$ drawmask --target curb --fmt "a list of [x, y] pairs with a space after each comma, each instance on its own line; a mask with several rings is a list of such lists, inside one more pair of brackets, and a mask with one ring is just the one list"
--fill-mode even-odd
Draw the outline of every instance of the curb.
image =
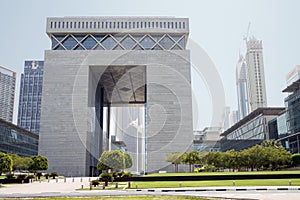
[[281, 187], [279, 188], [224, 188], [206, 189], [136, 189], [136, 191], [157, 192], [163, 192], [161, 193], [168, 192], [200, 192], [217, 191], [223, 192], [226, 191], [234, 191], [238, 192], [247, 191], [300, 191], [300, 187], [295, 188]]

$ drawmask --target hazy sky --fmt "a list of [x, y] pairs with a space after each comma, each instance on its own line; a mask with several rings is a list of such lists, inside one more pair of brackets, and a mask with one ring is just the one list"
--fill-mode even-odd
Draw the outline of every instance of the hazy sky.
[[[44, 59], [44, 50], [50, 48], [50, 41], [45, 32], [46, 22], [46, 17], [55, 16], [165, 16], [188, 17], [190, 21], [190, 37], [203, 48], [214, 62], [223, 82], [226, 96], [226, 104], [233, 109], [237, 109], [237, 102], [235, 82], [235, 72], [239, 49], [244, 53], [245, 47], [243, 40], [249, 22], [251, 21], [250, 34], [263, 41], [265, 74], [268, 102], [268, 106], [284, 106], [283, 100], [286, 95], [280, 92], [286, 85], [285, 76], [294, 66], [300, 63], [299, 49], [300, 41], [300, 1], [294, 0], [192, 0], [181, 1], [175, 0], [151, 0], [147, 1], [137, 0], [111, 0], [107, 1], [93, 0], [80, 1], [76, 0], [51, 0], [47, 1], [35, 0], [1, 0], [0, 15], [1, 36], [0, 41], [0, 65], [13, 69], [18, 73], [18, 77], [23, 70], [24, 60], [29, 59]], [[199, 107], [200, 118], [196, 129], [201, 129], [205, 126], [209, 126], [210, 120], [210, 111], [205, 104], [210, 98], [207, 91], [203, 91], [203, 95], [199, 101], [203, 100]], [[17, 83], [19, 89], [19, 79]]]

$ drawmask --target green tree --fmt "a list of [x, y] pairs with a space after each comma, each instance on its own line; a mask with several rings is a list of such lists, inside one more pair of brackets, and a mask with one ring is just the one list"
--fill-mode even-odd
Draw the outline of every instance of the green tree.
[[175, 171], [177, 174], [178, 170], [178, 165], [181, 164], [182, 160], [182, 154], [178, 152], [173, 152], [175, 153], [171, 153], [167, 154], [166, 159], [166, 161], [171, 163], [173, 164], [175, 168]]
[[221, 154], [223, 154], [222, 159], [223, 167], [226, 168], [235, 170], [236, 169], [240, 169], [241, 167], [241, 156], [240, 152], [238, 152], [234, 150], [229, 150], [223, 153]]
[[38, 155], [39, 156], [34, 156], [30, 157], [29, 165], [28, 166], [28, 170], [33, 172], [36, 173], [38, 171], [43, 170], [47, 170], [48, 168], [48, 159], [46, 157]]
[[126, 152], [127, 153], [125, 153], [120, 150], [113, 150], [111, 151], [104, 151], [98, 161], [98, 163], [97, 168], [100, 170], [105, 170], [109, 169], [116, 170], [123, 170], [132, 166], [132, 158], [130, 154]]
[[192, 166], [195, 164], [200, 164], [202, 161], [202, 157], [203, 157], [199, 151], [195, 150], [192, 151], [184, 153], [182, 158], [182, 162], [186, 164], [189, 164], [189, 171], [192, 172]]
[[206, 164], [206, 165], [211, 166], [208, 168], [216, 169], [214, 168], [221, 169], [219, 168], [224, 168], [225, 164], [224, 163], [224, 157], [225, 157], [223, 152], [209, 152], [209, 153], [205, 155], [203, 159]]
[[246, 168], [250, 168], [252, 172], [255, 169], [257, 169], [265, 165], [266, 165], [267, 160], [267, 156], [262, 146], [258, 145], [256, 145], [252, 147], [244, 150], [241, 152], [243, 152], [244, 160], [244, 164]]
[[284, 147], [267, 146], [269, 147], [264, 147], [265, 154], [267, 155], [266, 157], [267, 163], [268, 161], [268, 166], [270, 166], [272, 170], [277, 170], [280, 168], [282, 168], [291, 165], [292, 161], [292, 154], [288, 151], [283, 148]]
[[26, 170], [28, 167], [30, 160], [30, 158], [28, 157], [20, 157], [19, 155], [11, 153], [8, 153], [8, 155], [10, 155], [13, 161], [13, 171], [20, 170]]
[[0, 152], [0, 175], [5, 172], [10, 172], [12, 171], [13, 161], [11, 157], [7, 154]]
[[129, 152], [124, 152], [125, 164], [124, 170], [125, 169], [131, 168], [133, 164], [133, 160], [131, 154], [127, 153]]

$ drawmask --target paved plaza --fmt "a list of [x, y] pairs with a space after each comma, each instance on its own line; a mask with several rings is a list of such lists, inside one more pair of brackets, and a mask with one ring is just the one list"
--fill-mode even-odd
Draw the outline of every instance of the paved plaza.
[[0, 198], [15, 197], [21, 198], [30, 197], [77, 197], [100, 196], [121, 196], [144, 195], [181, 195], [188, 196], [211, 197], [215, 197], [229, 199], [274, 200], [300, 200], [300, 187], [296, 186], [276, 187], [277, 186], [268, 187], [264, 186], [250, 187], [209, 187], [187, 188], [167, 188], [145, 189], [138, 189], [102, 190], [75, 190], [82, 187], [89, 188], [89, 181], [97, 178], [95, 177], [91, 178], [87, 177], [82, 178], [76, 177], [77, 178], [72, 178], [53, 180], [41, 182], [35, 182], [27, 184], [21, 184], [5, 185], [0, 188]]

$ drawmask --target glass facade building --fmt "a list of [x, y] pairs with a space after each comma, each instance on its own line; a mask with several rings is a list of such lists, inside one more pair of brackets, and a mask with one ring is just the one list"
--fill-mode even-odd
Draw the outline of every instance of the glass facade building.
[[0, 152], [9, 153], [13, 153], [17, 154], [21, 156], [27, 156], [25, 157], [33, 156], [38, 154], [38, 138], [39, 138], [37, 134], [30, 132], [11, 123], [0, 119]]
[[15, 97], [15, 92], [16, 76], [16, 72], [13, 71], [4, 67], [0, 66], [0, 118], [6, 121], [12, 122], [13, 118], [14, 101]]
[[25, 61], [24, 72], [21, 76], [20, 87], [19, 107], [18, 118], [18, 126], [22, 127], [32, 132], [39, 134], [40, 127], [40, 123], [41, 103], [42, 95], [43, 73], [44, 61]]
[[282, 126], [282, 133], [278, 134], [280, 135], [280, 140], [282, 143], [284, 147], [293, 153], [300, 153], [300, 109], [299, 111], [300, 103], [300, 79], [296, 80], [295, 77], [298, 77], [300, 69], [297, 65], [287, 76], [287, 80], [288, 86], [282, 91], [290, 94], [285, 98], [285, 100], [286, 112], [284, 118], [285, 116], [286, 122], [286, 127]]
[[231, 149], [240, 150], [251, 147], [256, 144], [260, 144], [264, 140], [275, 139], [273, 134], [269, 134], [269, 130], [268, 123], [275, 118], [282, 112], [286, 109], [282, 108], [258, 108], [233, 126], [221, 134], [221, 136], [224, 136], [221, 141], [221, 147], [222, 151], [230, 150]]

